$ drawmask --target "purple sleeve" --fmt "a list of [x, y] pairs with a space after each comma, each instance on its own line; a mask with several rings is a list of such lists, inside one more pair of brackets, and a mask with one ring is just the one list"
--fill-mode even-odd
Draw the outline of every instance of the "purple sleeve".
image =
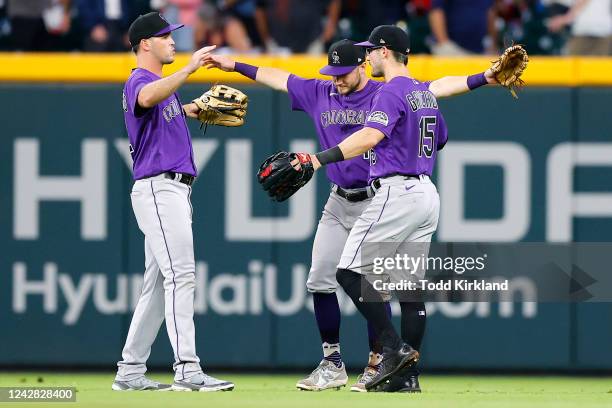
[[303, 111], [307, 112], [311, 111], [316, 104], [318, 92], [318, 80], [312, 79], [307, 79], [291, 74], [288, 79], [287, 84], [288, 95], [290, 96], [292, 110]]
[[390, 138], [398, 121], [404, 115], [404, 103], [399, 97], [392, 93], [384, 90], [381, 90], [374, 98], [371, 110], [366, 121], [365, 126], [379, 130], [387, 137]]
[[446, 0], [432, 0], [431, 5], [431, 9], [444, 8], [446, 4]]
[[129, 111], [136, 116], [140, 116], [141, 113], [144, 112], [144, 108], [142, 108], [137, 105], [138, 97], [139, 93], [144, 86], [149, 83], [154, 81], [152, 79], [147, 77], [143, 75], [135, 75], [129, 79], [126, 88], [126, 99]]
[[439, 115], [438, 128], [438, 132], [437, 133], [438, 137], [437, 144], [437, 149], [438, 151], [443, 149], [446, 144], [448, 140], [448, 129], [446, 125], [445, 121], [442, 115]]

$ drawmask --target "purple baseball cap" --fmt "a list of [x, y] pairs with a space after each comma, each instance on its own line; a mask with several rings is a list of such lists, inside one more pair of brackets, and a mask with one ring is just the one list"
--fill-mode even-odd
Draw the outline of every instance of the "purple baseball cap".
[[183, 24], [170, 24], [160, 13], [152, 12], [144, 15], [140, 15], [130, 26], [128, 31], [128, 35], [130, 43], [133, 47], [139, 44], [141, 40], [153, 37], [158, 37], [163, 36], [171, 32], [184, 26]]
[[319, 72], [324, 75], [333, 76], [341, 76], [351, 72], [360, 65], [365, 62], [366, 58], [364, 49], [360, 47], [355, 46], [355, 42], [347, 39], [343, 39], [331, 45], [328, 52], [328, 65], [324, 66]]
[[391, 50], [399, 52], [403, 54], [408, 54], [410, 49], [410, 38], [407, 32], [399, 27], [392, 25], [380, 25], [373, 29], [367, 41], [361, 42], [354, 45], [367, 48], [378, 47], [385, 47]]

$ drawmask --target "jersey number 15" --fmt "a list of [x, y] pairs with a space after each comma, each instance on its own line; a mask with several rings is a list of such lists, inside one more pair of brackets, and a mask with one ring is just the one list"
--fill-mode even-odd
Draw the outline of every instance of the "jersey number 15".
[[419, 124], [420, 132], [419, 144], [418, 157], [423, 157], [423, 155], [428, 158], [432, 157], [435, 147], [435, 135], [434, 131], [436, 124], [436, 116], [424, 116], [420, 118]]

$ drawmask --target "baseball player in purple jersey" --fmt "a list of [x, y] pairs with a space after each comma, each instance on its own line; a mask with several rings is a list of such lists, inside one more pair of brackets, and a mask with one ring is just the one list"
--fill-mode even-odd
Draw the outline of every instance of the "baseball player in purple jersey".
[[[307, 377], [297, 382], [296, 387], [303, 390], [321, 390], [341, 387], [347, 384], [348, 378], [340, 352], [340, 309], [336, 293], [338, 286], [335, 276], [336, 267], [349, 232], [357, 218], [366, 207], [374, 193], [368, 185], [369, 157], [365, 155], [327, 167], [327, 175], [332, 184], [331, 192], [318, 225], [313, 245], [311, 266], [307, 282], [308, 291], [312, 293], [316, 320], [322, 341], [323, 358], [317, 368]], [[381, 87], [382, 83], [369, 80], [365, 73], [365, 52], [363, 48], [355, 46], [353, 41], [343, 40], [332, 45], [329, 50], [329, 65], [321, 69], [321, 74], [333, 76], [331, 81], [307, 79], [273, 68], [253, 66], [236, 62], [225, 56], [214, 55], [210, 56], [210, 65], [226, 71], [236, 71], [256, 81], [281, 91], [288, 92], [293, 110], [303, 111], [311, 117], [316, 128], [320, 145], [325, 149], [336, 145], [363, 126], [374, 93]], [[381, 351], [370, 327], [369, 334], [370, 352], [367, 373], [373, 372], [381, 357]], [[358, 382], [351, 389], [365, 391], [363, 384]]]
[[[311, 267], [307, 283], [308, 290], [312, 293], [316, 320], [322, 341], [323, 359], [317, 368], [307, 377], [297, 382], [297, 387], [304, 390], [322, 390], [344, 386], [348, 380], [340, 352], [339, 336], [340, 328], [340, 310], [336, 293], [337, 288], [336, 269], [349, 234], [359, 216], [369, 206], [374, 192], [369, 185], [369, 177], [371, 153], [367, 151], [351, 159], [331, 164], [325, 169], [332, 184], [331, 192], [318, 225], [313, 246]], [[328, 54], [328, 65], [319, 70], [322, 74], [332, 76], [332, 81], [305, 79], [275, 68], [259, 67], [237, 62], [226, 56], [211, 55], [207, 64], [225, 71], [236, 71], [251, 79], [280, 91], [288, 92], [291, 101], [292, 109], [304, 111], [311, 117], [316, 128], [320, 144], [325, 149], [335, 146], [351, 134], [362, 128], [368, 115], [373, 97], [384, 83], [369, 80], [365, 72], [365, 49], [354, 45], [353, 41], [343, 40], [331, 45]], [[372, 325], [368, 324], [370, 350], [368, 364], [356, 383], [351, 387], [351, 391], [365, 391], [365, 384], [376, 374], [382, 358], [381, 347], [376, 338]], [[461, 79], [446, 77], [429, 83], [436, 96], [450, 96], [469, 90], [457, 85]], [[424, 331], [425, 309], [423, 303], [412, 302], [410, 316], [418, 323], [410, 325], [410, 336], [421, 340]], [[389, 293], [380, 292], [384, 299], [389, 299]], [[385, 308], [390, 316], [389, 304], [385, 301]], [[416, 371], [410, 371], [415, 379]]]
[[439, 196], [430, 179], [437, 154], [447, 141], [447, 129], [436, 98], [465, 92], [488, 83], [496, 83], [490, 71], [468, 77], [448, 77], [429, 83], [411, 78], [407, 69], [409, 46], [409, 36], [396, 26], [379, 26], [373, 30], [368, 41], [357, 44], [367, 49], [373, 76], [384, 77], [385, 83], [374, 96], [364, 127], [333, 147], [311, 156], [315, 169], [358, 157], [372, 149], [369, 179], [376, 193], [354, 224], [346, 240], [337, 268], [336, 279], [374, 329], [383, 347], [383, 357], [376, 371], [365, 384], [367, 391], [381, 385], [380, 390], [416, 392], [420, 391], [417, 371], [413, 367], [418, 360], [418, 353], [425, 326], [425, 310], [423, 302], [405, 301], [399, 296], [401, 311], [401, 338], [395, 330], [380, 295], [365, 277], [370, 273], [374, 262], [372, 251], [363, 250], [369, 245], [381, 243], [376, 256], [391, 257], [414, 243], [420, 244], [420, 250], [427, 252], [431, 238], [437, 227], [439, 210]]
[[[170, 25], [158, 12], [139, 16], [129, 28], [129, 38], [137, 58], [137, 68], [133, 70], [125, 85], [123, 95], [123, 110], [133, 164], [134, 185], [131, 194], [132, 206], [140, 229], [145, 237], [145, 269], [143, 287], [133, 316], [112, 389], [117, 391], [136, 390], [216, 391], [234, 389], [233, 383], [216, 379], [203, 373], [195, 347], [194, 309], [195, 267], [192, 232], [191, 186], [197, 174], [193, 159], [192, 144], [185, 117], [197, 118], [198, 109], [193, 103], [182, 105], [176, 90], [203, 65], [208, 54], [214, 47], [205, 47], [195, 52], [186, 66], [174, 74], [162, 78], [162, 66], [174, 62], [175, 51], [171, 33], [183, 25]], [[152, 346], [164, 318], [169, 338], [174, 354], [174, 382], [172, 386], [155, 382], [145, 377], [146, 365]]]

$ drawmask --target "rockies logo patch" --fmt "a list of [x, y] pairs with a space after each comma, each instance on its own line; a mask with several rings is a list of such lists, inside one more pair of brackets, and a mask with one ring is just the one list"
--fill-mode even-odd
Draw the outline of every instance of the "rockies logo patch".
[[340, 64], [340, 58], [337, 52], [338, 51], [333, 51], [332, 56], [333, 64]]
[[373, 122], [381, 124], [385, 126], [388, 126], [388, 121], [389, 123], [388, 117], [386, 113], [381, 111], [373, 111], [369, 116], [367, 120], [369, 122]]

